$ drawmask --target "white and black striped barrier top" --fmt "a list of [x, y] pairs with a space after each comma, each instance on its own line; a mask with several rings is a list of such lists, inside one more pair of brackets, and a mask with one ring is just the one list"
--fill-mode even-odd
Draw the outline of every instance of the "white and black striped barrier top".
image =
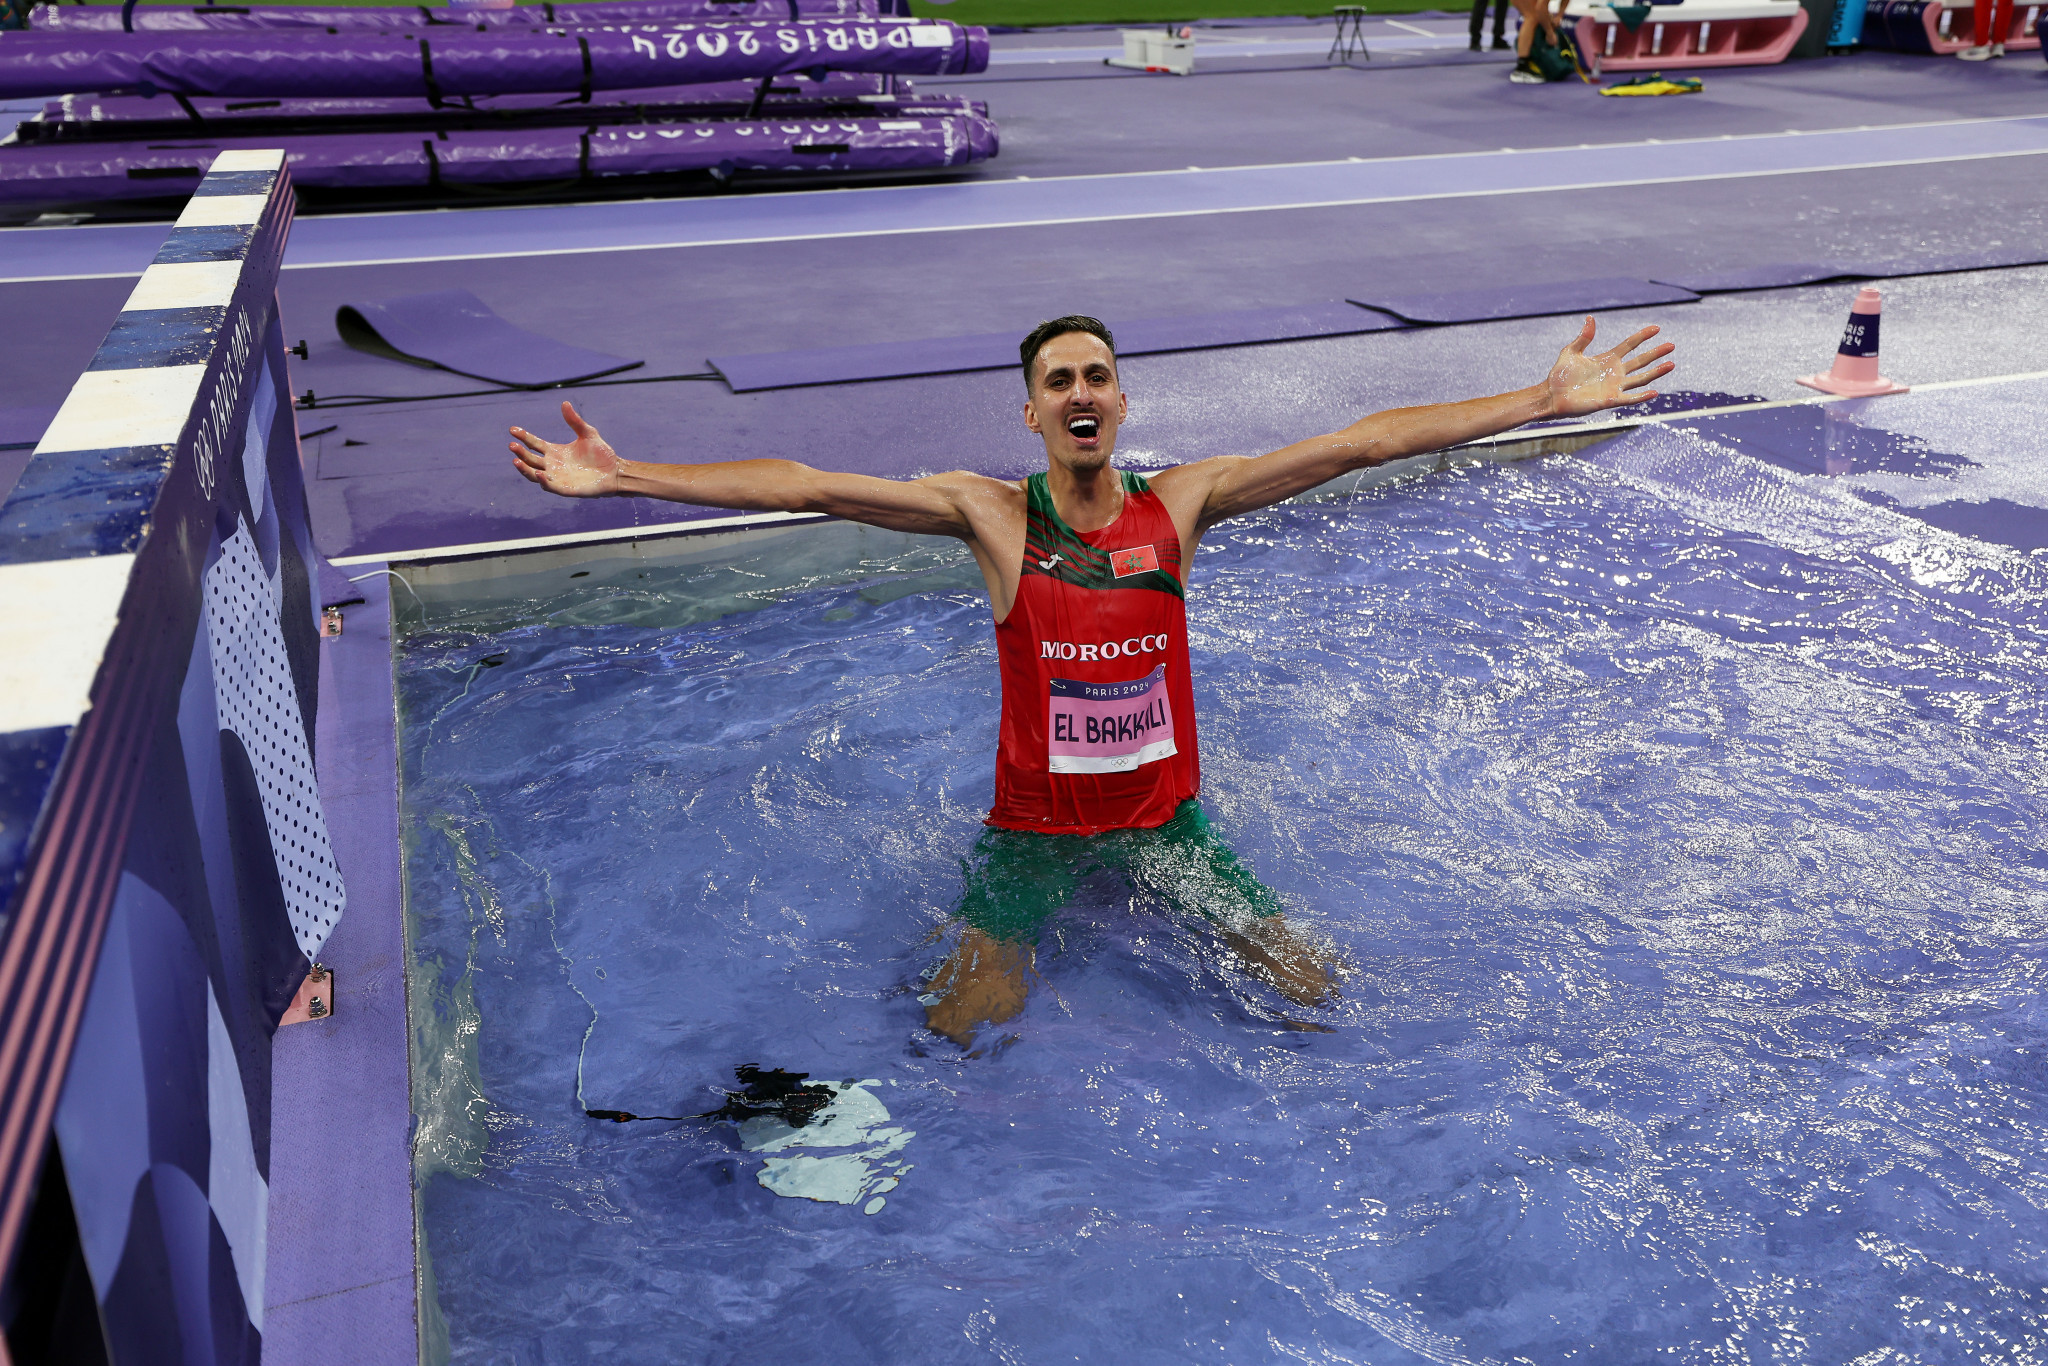
[[224, 462], [243, 459], [244, 428], [267, 365], [282, 367], [275, 283], [292, 216], [292, 196], [282, 150], [242, 150], [219, 154], [0, 508], [0, 968], [0, 1261], [19, 1236], [73, 1036], [121, 869], [151, 737], [175, 715], [201, 612], [200, 579], [214, 536]]

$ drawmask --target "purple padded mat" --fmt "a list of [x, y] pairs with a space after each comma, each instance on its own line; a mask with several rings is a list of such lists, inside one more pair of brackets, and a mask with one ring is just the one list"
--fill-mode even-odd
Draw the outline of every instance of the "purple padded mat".
[[[718, 357], [709, 360], [735, 393], [774, 389], [1007, 368], [1019, 364], [1018, 333], [1003, 333]], [[1392, 319], [1341, 301], [1284, 308], [1243, 310], [1112, 323], [1119, 356], [1129, 356], [1371, 332], [1401, 326]]]
[[1806, 263], [1772, 263], [1739, 267], [1732, 269], [1663, 273], [1653, 282], [1701, 294], [1789, 287], [1858, 276], [1862, 272], [1842, 262], [1827, 261]]
[[1639, 279], [1610, 277], [1571, 281], [1540, 281], [1503, 287], [1424, 293], [1375, 293], [1350, 297], [1350, 302], [1389, 313], [1410, 323], [1449, 324], [1596, 311], [1605, 309], [1697, 301], [1694, 291]]
[[[628, 3], [572, 3], [527, 5], [501, 10], [459, 10], [445, 5], [332, 7], [294, 5], [138, 7], [129, 19], [134, 32], [201, 31], [227, 32], [298, 28], [417, 31], [423, 28], [458, 27], [494, 29], [696, 19], [773, 19], [877, 16], [875, 0], [632, 0]], [[112, 7], [43, 4], [31, 10], [30, 28], [42, 32], [124, 32], [124, 14]]]
[[[672, 107], [695, 112], [708, 105], [750, 105], [759, 91], [759, 81], [741, 81], [594, 92], [590, 101], [563, 104], [561, 92], [475, 97], [459, 106], [436, 107], [424, 98], [282, 98], [258, 100], [188, 97], [189, 110], [166, 96], [70, 94], [48, 102], [38, 118], [22, 125], [20, 136], [26, 143], [64, 137], [127, 137], [132, 125], [153, 124], [169, 136], [274, 121], [308, 125], [293, 131], [315, 132], [315, 125], [366, 124], [395, 120], [428, 124], [466, 120], [473, 125], [479, 112], [496, 119], [514, 115], [560, 115], [563, 123], [626, 116], [658, 119]], [[788, 103], [910, 101], [926, 104], [951, 104], [985, 113], [985, 105], [956, 95], [917, 95], [910, 79], [869, 73], [826, 72], [822, 82], [807, 74], [795, 74], [770, 86], [763, 107], [773, 109]]]
[[645, 362], [572, 346], [512, 325], [467, 289], [453, 289], [348, 304], [337, 311], [336, 328], [343, 340], [356, 349], [517, 388], [541, 388], [638, 368]]
[[10, 34], [0, 45], [0, 98], [29, 97], [87, 91], [143, 91], [234, 97], [306, 96], [443, 98], [486, 94], [593, 91], [753, 79], [808, 70], [841, 70], [942, 76], [983, 70], [987, 60], [987, 34], [943, 21], [863, 20], [670, 24], [653, 33], [612, 30], [481, 33], [454, 30], [432, 37], [380, 33]]
[[992, 157], [999, 146], [995, 124], [974, 115], [950, 114], [889, 118], [786, 117], [748, 121], [601, 127], [552, 127], [429, 134], [410, 132], [184, 139], [174, 144], [67, 142], [0, 149], [0, 204], [31, 205], [163, 196], [193, 186], [218, 150], [285, 146], [295, 185], [305, 189], [406, 189], [566, 180], [600, 181], [632, 176], [738, 172], [813, 175], [944, 169]]
[[1660, 274], [1655, 282], [1702, 294], [1788, 287], [1841, 279], [1879, 279], [2048, 264], [2048, 250], [2031, 241], [2015, 245], [1925, 254], [1913, 257], [1848, 259], [1801, 263], [1775, 263], [1720, 270]]
[[2048, 250], [2038, 238], [2007, 245], [1942, 252], [1930, 252], [1912, 256], [1856, 260], [1843, 263], [1855, 274], [1877, 277], [1934, 274], [2034, 265], [2048, 263]]

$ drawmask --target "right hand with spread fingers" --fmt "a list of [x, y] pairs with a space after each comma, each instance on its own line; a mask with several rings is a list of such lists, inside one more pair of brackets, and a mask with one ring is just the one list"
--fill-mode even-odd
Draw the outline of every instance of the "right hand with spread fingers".
[[572, 404], [565, 400], [561, 406], [562, 416], [577, 439], [569, 443], [548, 442], [519, 427], [510, 427], [512, 453], [517, 457], [516, 468], [525, 478], [556, 494], [569, 497], [599, 497], [617, 494], [623, 462], [595, 429], [578, 415]]

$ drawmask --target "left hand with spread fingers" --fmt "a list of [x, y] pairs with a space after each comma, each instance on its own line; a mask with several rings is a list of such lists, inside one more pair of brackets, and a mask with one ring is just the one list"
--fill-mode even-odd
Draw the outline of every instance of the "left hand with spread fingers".
[[1630, 354], [1661, 331], [1656, 325], [1643, 328], [1606, 352], [1586, 354], [1595, 334], [1595, 320], [1588, 315], [1578, 336], [1564, 348], [1545, 381], [1557, 416], [1578, 416], [1646, 401], [1657, 396], [1657, 391], [1645, 388], [1672, 371], [1676, 365], [1664, 359], [1676, 349], [1670, 342], [1636, 355]]

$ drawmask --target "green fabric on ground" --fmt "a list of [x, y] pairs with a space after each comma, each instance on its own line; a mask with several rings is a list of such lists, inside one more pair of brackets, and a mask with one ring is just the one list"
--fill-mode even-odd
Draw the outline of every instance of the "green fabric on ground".
[[1558, 42], [1552, 43], [1547, 32], [1539, 26], [1531, 42], [1528, 59], [1547, 82], [1561, 81], [1579, 73], [1575, 46], [1570, 36], [1560, 31]]
[[963, 865], [966, 887], [958, 913], [960, 920], [1004, 943], [1034, 942], [1045, 923], [1070, 900], [1079, 878], [1105, 874], [1122, 878], [1135, 894], [1156, 896], [1171, 909], [1225, 923], [1280, 914], [1284, 906], [1219, 838], [1197, 800], [1189, 799], [1166, 824], [1155, 829], [1115, 831], [1095, 836], [1053, 835], [989, 828], [982, 833]]
[[1602, 96], [1653, 96], [1698, 93], [1703, 89], [1703, 81], [1698, 77], [1666, 78], [1660, 73], [1652, 73], [1648, 78], [1632, 78], [1601, 89]]

